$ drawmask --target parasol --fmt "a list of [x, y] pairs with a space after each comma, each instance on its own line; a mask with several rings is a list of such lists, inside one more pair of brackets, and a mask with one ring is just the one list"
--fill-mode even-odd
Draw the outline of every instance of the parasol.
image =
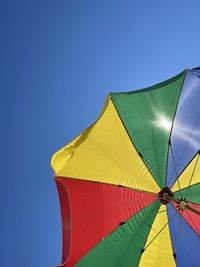
[[164, 267], [169, 266], [198, 267], [200, 260], [200, 168], [199, 152], [200, 148], [200, 68], [185, 70], [171, 79], [145, 89], [118, 93], [110, 93], [107, 98], [102, 113], [96, 122], [80, 134], [77, 138], [54, 154], [51, 163], [54, 170], [60, 201], [62, 221], [63, 243], [62, 266], [67, 267], [137, 267]]

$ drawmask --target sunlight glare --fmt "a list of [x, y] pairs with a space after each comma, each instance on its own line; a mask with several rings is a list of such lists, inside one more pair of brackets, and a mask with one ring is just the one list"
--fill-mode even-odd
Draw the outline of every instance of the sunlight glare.
[[160, 121], [160, 125], [161, 127], [166, 129], [169, 130], [171, 129], [172, 124], [173, 123], [165, 118], [162, 118]]

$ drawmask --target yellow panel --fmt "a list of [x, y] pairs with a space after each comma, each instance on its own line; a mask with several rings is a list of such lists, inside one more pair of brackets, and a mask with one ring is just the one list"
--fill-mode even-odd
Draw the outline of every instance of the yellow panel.
[[[190, 180], [193, 174], [192, 182], [191, 180], [191, 185], [198, 183], [199, 183], [200, 179], [200, 164], [199, 155], [198, 153], [186, 168], [180, 176], [178, 180], [180, 185], [181, 190], [182, 189], [189, 186]], [[174, 192], [179, 190], [178, 182], [176, 180], [176, 182], [172, 188], [173, 193]]]
[[108, 97], [101, 115], [97, 122], [80, 134], [76, 139], [56, 153], [52, 158], [52, 166], [55, 172], [55, 176], [61, 176], [81, 179], [109, 183], [154, 192], [158, 192], [160, 189], [144, 164], [131, 142], [110, 98]]
[[[173, 252], [171, 242], [169, 230], [169, 226], [167, 225], [162, 231], [146, 249], [143, 253], [140, 262], [139, 267], [176, 267], [176, 264], [173, 256]], [[167, 214], [165, 210], [166, 210], [166, 206], [165, 205], [161, 205], [161, 207], [158, 211], [162, 213], [158, 213], [153, 224], [147, 240], [146, 245], [146, 247], [153, 238], [154, 238], [167, 222], [168, 220]]]

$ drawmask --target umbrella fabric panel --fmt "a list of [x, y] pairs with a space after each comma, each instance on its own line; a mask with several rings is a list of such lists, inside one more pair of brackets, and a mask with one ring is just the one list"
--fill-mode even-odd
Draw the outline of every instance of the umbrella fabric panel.
[[[197, 214], [187, 209], [185, 210], [179, 210], [179, 212], [185, 220], [190, 226], [197, 234], [198, 235], [200, 236], [200, 216]], [[199, 211], [200, 211], [200, 205], [189, 202], [187, 204]], [[176, 205], [175, 204], [171, 204], [175, 207], [173, 208], [176, 208]]]
[[118, 266], [123, 267], [134, 267], [138, 266], [141, 255], [141, 251], [145, 244], [150, 229], [160, 205], [159, 201], [154, 202], [137, 213], [124, 224], [119, 227], [111, 234], [104, 239], [96, 246], [84, 257], [74, 266], [77, 267], [100, 267], [105, 266], [114, 267]]
[[97, 121], [70, 143], [54, 154], [51, 163], [55, 173], [55, 178], [59, 194], [62, 220], [63, 244], [62, 267], [76, 266], [81, 267], [117, 267], [146, 267], [187, 266], [198, 267], [200, 260], [199, 250], [200, 246], [200, 216], [188, 209], [184, 210], [184, 202], [181, 203], [182, 210], [174, 203], [161, 206], [161, 200], [158, 200], [158, 192], [171, 192], [167, 188], [160, 190], [167, 185], [174, 192], [174, 197], [187, 202], [190, 207], [200, 211], [200, 153], [200, 106], [197, 100], [200, 99], [200, 68], [186, 70], [173, 78], [154, 86], [142, 90], [125, 93], [112, 93], [108, 96], [102, 112]]
[[[172, 242], [173, 250], [176, 255], [176, 263], [178, 267], [189, 267], [187, 266], [195, 267], [199, 267], [200, 259], [200, 255], [199, 251], [200, 245], [200, 238], [187, 222], [185, 221], [181, 215], [177, 213], [177, 214], [170, 223], [169, 225]], [[172, 205], [169, 205], [168, 212], [168, 216], [169, 218], [174, 214], [175, 208], [173, 211], [170, 207]]]
[[108, 98], [103, 111], [97, 122], [87, 129], [71, 143], [55, 153], [52, 159], [52, 166], [55, 172], [55, 176], [68, 177], [101, 182], [112, 184], [121, 185], [128, 187], [154, 192], [158, 192], [159, 188], [157, 184], [134, 147], [126, 131], [123, 126], [114, 106], [111, 100]]
[[158, 214], [157, 214], [152, 226], [148, 238], [146, 242], [145, 247], [146, 248], [141, 257], [139, 267], [164, 267], [168, 266], [171, 267], [175, 267], [176, 265], [173, 255], [173, 253], [170, 235], [169, 233], [168, 218], [165, 205], [161, 205]]
[[[96, 245], [104, 238], [107, 236], [136, 213], [157, 199], [157, 195], [128, 189], [122, 187], [93, 182], [67, 178], [63, 178], [57, 177], [56, 181], [58, 185], [60, 184], [59, 190], [65, 189], [68, 194], [71, 213], [70, 219], [65, 220], [65, 213], [67, 211], [62, 208], [66, 202], [65, 195], [61, 195], [59, 191], [61, 207], [63, 228], [63, 263], [66, 262], [63, 266], [68, 267], [74, 266], [75, 263]], [[69, 220], [70, 222], [71, 235], [70, 246], [70, 251], [68, 251], [68, 246], [66, 246], [66, 239], [70, 237], [68, 229], [69, 227]], [[68, 252], [69, 257], [65, 257]]]
[[66, 187], [58, 180], [56, 183], [60, 201], [60, 206], [62, 221], [62, 263], [64, 263], [67, 259], [69, 255], [70, 251], [71, 241], [71, 214], [70, 209], [71, 211], [69, 197]]
[[[181, 93], [173, 126], [171, 138], [171, 148], [169, 151], [168, 174], [167, 177], [167, 184], [170, 188], [174, 182], [179, 174], [180, 174], [191, 159], [200, 149], [200, 107], [199, 103], [200, 95], [200, 70], [199, 68], [191, 70], [187, 70], [187, 72], [182, 91]], [[174, 161], [173, 163], [172, 152], [173, 153]]]
[[193, 184], [193, 185], [189, 187], [176, 192], [175, 193], [175, 197], [180, 199], [181, 197], [185, 198], [186, 196], [187, 201], [191, 201], [189, 202], [200, 204], [200, 182], [199, 182], [195, 184]]
[[[184, 171], [181, 175], [179, 179], [179, 184], [182, 189], [176, 192], [175, 193], [175, 197], [179, 199], [184, 199], [190, 202], [186, 203], [193, 208], [200, 211], [200, 185], [199, 181], [200, 173], [200, 165], [199, 154], [197, 154]], [[195, 231], [200, 235], [200, 216], [194, 213], [187, 209], [182, 212], [182, 215], [188, 223], [193, 229]], [[177, 183], [175, 183], [174, 188], [176, 189], [178, 188]], [[176, 206], [178, 205], [173, 205]]]
[[[188, 164], [184, 170], [180, 175], [173, 186], [172, 185], [172, 190], [173, 192], [180, 191], [180, 195], [181, 195], [184, 197], [191, 195], [190, 191], [190, 187], [198, 183], [199, 183], [200, 179], [199, 180], [200, 174], [200, 160], [199, 153], [196, 155], [195, 155], [193, 159]], [[181, 193], [182, 191], [183, 189], [183, 193]], [[179, 190], [182, 189], [181, 191]]]
[[179, 97], [186, 72], [182, 72], [182, 73], [173, 78], [144, 90], [140, 90], [127, 93], [113, 93], [111, 96], [117, 110], [133, 142], [138, 150], [142, 155], [144, 160], [161, 188], [165, 187], [166, 171], [166, 165], [168, 154], [168, 143], [170, 134], [171, 124], [174, 117]]

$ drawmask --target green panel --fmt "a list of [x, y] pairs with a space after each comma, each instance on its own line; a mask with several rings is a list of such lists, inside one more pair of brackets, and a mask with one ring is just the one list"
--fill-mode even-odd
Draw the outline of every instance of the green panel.
[[143, 209], [132, 217], [124, 224], [120, 226], [117, 229], [104, 239], [96, 246], [84, 257], [74, 266], [76, 267], [134, 267], [138, 266], [141, 255], [141, 251], [144, 247], [153, 222], [156, 215], [158, 211], [160, 206], [160, 202], [156, 201]]
[[185, 198], [185, 196], [187, 201], [195, 203], [200, 204], [200, 183], [198, 183], [193, 185], [188, 188], [183, 189], [178, 191], [174, 194], [176, 198], [181, 198], [181, 197]]
[[166, 169], [167, 165], [168, 149], [168, 144], [171, 127], [171, 123], [174, 117], [179, 97], [182, 87], [185, 75], [185, 71], [166, 81], [151, 87], [141, 90], [124, 93], [111, 93], [112, 100], [127, 130], [132, 141], [142, 156], [146, 164], [154, 177], [161, 188], [165, 186]]

